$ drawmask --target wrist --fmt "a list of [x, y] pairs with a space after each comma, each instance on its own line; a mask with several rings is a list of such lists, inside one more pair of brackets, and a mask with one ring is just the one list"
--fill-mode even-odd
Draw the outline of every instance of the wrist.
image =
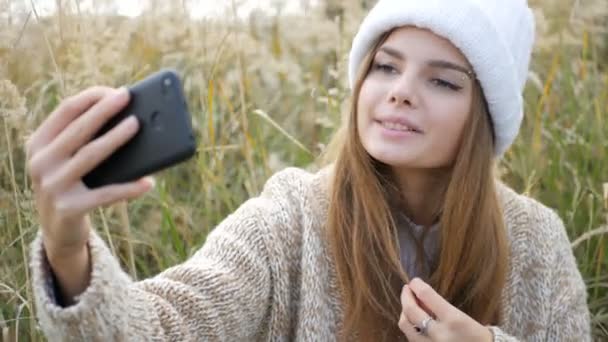
[[91, 276], [91, 263], [88, 244], [85, 244], [82, 248], [68, 253], [64, 251], [58, 254], [52, 254], [52, 249], [50, 254], [46, 255], [47, 260], [55, 288], [55, 293], [57, 304], [64, 307], [75, 304], [75, 297], [84, 292], [89, 285]]
[[83, 256], [84, 254], [88, 253], [87, 248], [88, 250], [87, 243], [81, 243], [70, 245], [58, 245], [49, 240], [43, 239], [43, 246], [47, 259], [51, 264], [56, 263], [61, 263], [72, 262], [76, 259]]
[[65, 271], [80, 267], [85, 264], [85, 261], [88, 262], [89, 250], [87, 241], [68, 244], [58, 244], [52, 239], [43, 237], [42, 244], [46, 259], [53, 271], [61, 270]]

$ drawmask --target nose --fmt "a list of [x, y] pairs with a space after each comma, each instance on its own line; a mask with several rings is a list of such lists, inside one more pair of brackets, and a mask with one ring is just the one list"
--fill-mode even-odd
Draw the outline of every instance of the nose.
[[415, 95], [415, 84], [414, 77], [407, 74], [409, 73], [403, 72], [399, 77], [394, 79], [389, 89], [388, 96], [388, 101], [392, 104], [398, 105], [415, 106], [417, 101]]

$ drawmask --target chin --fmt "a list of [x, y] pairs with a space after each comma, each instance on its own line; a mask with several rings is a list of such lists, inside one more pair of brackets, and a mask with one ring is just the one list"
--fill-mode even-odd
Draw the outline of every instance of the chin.
[[373, 151], [368, 150], [368, 152], [372, 158], [387, 165], [394, 167], [418, 167], [420, 159], [403, 153], [403, 151]]
[[399, 168], [412, 169], [425, 168], [421, 165], [420, 165], [414, 161], [409, 160], [397, 159], [392, 159], [384, 160], [376, 159], [383, 163], [393, 168]]

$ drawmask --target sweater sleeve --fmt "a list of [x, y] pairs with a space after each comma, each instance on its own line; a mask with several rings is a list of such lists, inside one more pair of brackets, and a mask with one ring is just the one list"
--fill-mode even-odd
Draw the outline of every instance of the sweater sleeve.
[[50, 341], [81, 341], [85, 340], [106, 341], [188, 341], [192, 340], [219, 341], [254, 340], [268, 318], [272, 299], [272, 277], [271, 256], [268, 249], [267, 237], [269, 229], [279, 229], [275, 225], [296, 224], [289, 222], [291, 216], [285, 207], [287, 201], [279, 193], [285, 182], [274, 178], [280, 178], [275, 175], [268, 181], [262, 194], [245, 202], [210, 233], [203, 247], [184, 263], [166, 270], [155, 277], [135, 283], [122, 269], [103, 241], [95, 232], [91, 233], [88, 243], [92, 266], [91, 280], [87, 289], [75, 298], [76, 303], [68, 308], [59, 306], [52, 293], [52, 275], [45, 257], [40, 233], [32, 244], [31, 265], [33, 272], [33, 285], [39, 322], [44, 333]]
[[502, 330], [499, 327], [493, 326], [490, 329], [493, 335], [493, 341], [496, 342], [519, 342], [520, 340], [514, 337], [507, 334]]
[[555, 212], [551, 211], [551, 225], [554, 229], [554, 235], [555, 255], [553, 265], [551, 279], [552, 288], [550, 298], [551, 303], [548, 327], [545, 339], [549, 341], [591, 341], [591, 332], [590, 315], [587, 304], [587, 293], [586, 286], [577, 265], [563, 222]]
[[546, 238], [551, 240], [553, 247], [550, 269], [552, 270], [548, 283], [551, 287], [548, 292], [547, 300], [550, 302], [548, 306], [550, 311], [548, 320], [542, 333], [529, 338], [519, 339], [494, 326], [490, 327], [496, 342], [541, 341], [587, 342], [591, 340], [590, 316], [587, 304], [587, 294], [586, 287], [576, 262], [563, 222], [553, 210], [545, 210], [546, 216], [541, 219], [543, 224], [549, 224]]

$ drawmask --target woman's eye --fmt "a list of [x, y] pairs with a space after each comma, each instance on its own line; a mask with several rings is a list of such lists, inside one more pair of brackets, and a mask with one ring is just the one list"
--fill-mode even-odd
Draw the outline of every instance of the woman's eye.
[[391, 74], [396, 72], [397, 70], [392, 66], [388, 64], [376, 63], [375, 63], [373, 67], [374, 70], [377, 70], [382, 72]]
[[442, 88], [446, 88], [455, 91], [457, 91], [463, 88], [459, 86], [458, 86], [444, 80], [436, 78], [435, 78], [431, 80], [432, 83], [437, 86]]

